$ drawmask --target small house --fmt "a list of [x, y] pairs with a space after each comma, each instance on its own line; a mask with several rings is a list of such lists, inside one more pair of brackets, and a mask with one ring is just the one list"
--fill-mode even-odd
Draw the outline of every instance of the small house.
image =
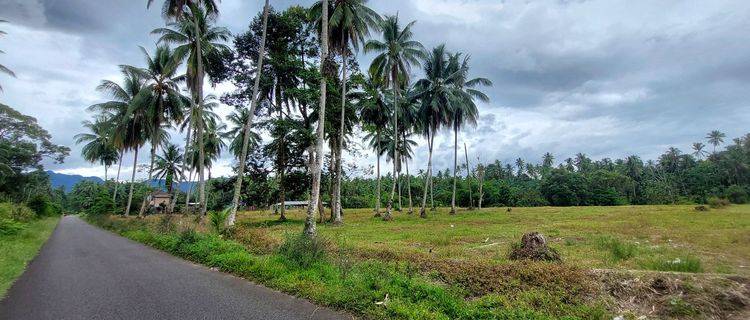
[[152, 192], [149, 196], [149, 206], [156, 208], [164, 208], [170, 205], [172, 196], [172, 194], [159, 190]]

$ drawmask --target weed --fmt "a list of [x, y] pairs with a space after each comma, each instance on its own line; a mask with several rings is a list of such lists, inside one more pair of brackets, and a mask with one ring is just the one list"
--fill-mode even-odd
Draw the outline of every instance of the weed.
[[683, 259], [677, 258], [670, 260], [655, 259], [645, 263], [644, 267], [651, 270], [665, 271], [680, 272], [687, 272], [696, 273], [704, 271], [703, 270], [700, 259], [693, 257], [687, 257]]
[[292, 261], [296, 262], [300, 266], [306, 268], [319, 261], [325, 260], [327, 256], [327, 248], [331, 245], [326, 238], [319, 236], [311, 238], [303, 234], [295, 234], [287, 233], [284, 242], [279, 249], [279, 253]]
[[215, 233], [222, 234], [225, 229], [226, 221], [230, 213], [230, 208], [220, 211], [212, 211], [208, 214], [209, 218], [210, 225]]
[[684, 300], [678, 297], [675, 297], [670, 300], [668, 308], [668, 314], [673, 317], [688, 317], [697, 315], [698, 311], [690, 304]]
[[611, 254], [613, 261], [617, 262], [631, 259], [637, 254], [638, 250], [637, 245], [620, 241], [620, 240], [610, 236], [599, 238], [598, 243], [599, 249], [607, 251]]
[[729, 200], [727, 199], [715, 197], [712, 197], [708, 199], [708, 205], [712, 208], [713, 208], [717, 209], [726, 207], [730, 205], [731, 204]]
[[0, 218], [0, 236], [8, 236], [17, 234], [25, 228], [25, 224], [10, 219]]

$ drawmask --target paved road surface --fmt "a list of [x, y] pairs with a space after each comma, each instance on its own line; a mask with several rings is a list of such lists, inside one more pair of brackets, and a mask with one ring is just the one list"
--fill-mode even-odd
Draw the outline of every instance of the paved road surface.
[[0, 303], [0, 319], [185, 319], [346, 319], [351, 317], [323, 308], [319, 308], [307, 301], [283, 294], [236, 277], [211, 270], [177, 258], [92, 226], [76, 217], [64, 217], [38, 255]]

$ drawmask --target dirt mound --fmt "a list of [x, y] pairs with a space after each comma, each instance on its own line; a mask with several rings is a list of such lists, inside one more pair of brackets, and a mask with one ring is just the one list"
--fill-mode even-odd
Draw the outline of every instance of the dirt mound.
[[541, 233], [535, 232], [531, 232], [523, 235], [522, 239], [520, 244], [514, 244], [511, 250], [509, 257], [512, 260], [523, 260], [546, 261], [551, 261], [556, 262], [561, 260], [560, 256], [557, 251], [547, 245], [547, 242], [545, 238]]

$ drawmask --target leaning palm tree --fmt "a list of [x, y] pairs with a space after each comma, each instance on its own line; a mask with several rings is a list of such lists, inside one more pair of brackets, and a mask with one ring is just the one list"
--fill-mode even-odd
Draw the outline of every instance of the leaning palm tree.
[[[144, 78], [149, 80], [146, 90], [142, 90], [135, 99], [142, 100], [142, 103], [137, 103], [133, 107], [141, 107], [146, 109], [137, 111], [145, 114], [147, 118], [148, 139], [151, 145], [149, 173], [147, 182], [151, 182], [153, 174], [157, 148], [162, 144], [161, 135], [164, 126], [182, 121], [184, 117], [183, 112], [185, 105], [189, 105], [189, 100], [180, 93], [178, 83], [184, 78], [176, 73], [181, 61], [176, 59], [172, 51], [169, 47], [163, 45], [157, 47], [153, 57], [141, 46], [142, 51], [146, 60], [146, 68], [138, 68], [130, 66], [123, 66], [131, 72], [140, 74]], [[144, 198], [138, 216], [143, 216], [149, 199]]]
[[[370, 65], [370, 73], [382, 79], [384, 86], [391, 86], [393, 94], [394, 107], [393, 114], [394, 140], [398, 142], [398, 101], [400, 88], [407, 83], [412, 65], [420, 65], [419, 59], [425, 57], [424, 48], [418, 41], [412, 40], [412, 33], [411, 28], [416, 21], [411, 22], [401, 29], [398, 16], [387, 16], [382, 23], [382, 40], [369, 40], [365, 46], [365, 52], [371, 52], [378, 53]], [[391, 214], [396, 188], [396, 179], [393, 180], [384, 220], [392, 220]], [[397, 166], [398, 160], [395, 160], [393, 173], [395, 178]], [[398, 159], [398, 148], [394, 145], [395, 150], [394, 157]]]
[[457, 80], [459, 73], [449, 67], [448, 55], [444, 45], [439, 45], [432, 50], [426, 58], [424, 64], [425, 77], [415, 83], [415, 92], [421, 101], [421, 105], [418, 113], [421, 124], [421, 132], [426, 138], [428, 142], [428, 165], [425, 178], [425, 186], [423, 190], [422, 204], [420, 210], [420, 217], [426, 218], [427, 193], [432, 187], [432, 156], [435, 136], [440, 127], [448, 125], [453, 104], [457, 99], [456, 88], [454, 84]]
[[83, 122], [83, 126], [91, 132], [78, 134], [74, 137], [76, 144], [86, 143], [82, 149], [81, 153], [84, 159], [92, 163], [98, 162], [104, 166], [104, 177], [105, 183], [108, 179], [108, 168], [113, 164], [118, 161], [119, 153], [113, 141], [113, 134], [109, 120], [102, 116], [98, 116], [93, 123], [87, 120]]
[[326, 87], [327, 83], [326, 77], [328, 76], [325, 71], [330, 63], [328, 55], [328, 20], [329, 12], [328, 0], [322, 0], [322, 5], [320, 39], [321, 43], [320, 58], [320, 71], [322, 75], [320, 82], [320, 98], [318, 114], [318, 123], [315, 150], [315, 157], [312, 169], [312, 184], [310, 202], [309, 201], [303, 232], [308, 237], [315, 237], [316, 233], [316, 228], [315, 215], [318, 208], [318, 204], [320, 195], [320, 189], [322, 162], [323, 145], [325, 138], [324, 124], [325, 124]]
[[[134, 151], [133, 168], [127, 206], [125, 210], [125, 216], [129, 215], [132, 199], [139, 150], [146, 141], [146, 115], [136, 111], [145, 109], [136, 104], [143, 103], [143, 99], [136, 99], [140, 92], [147, 89], [147, 79], [127, 68], [121, 67], [124, 80], [122, 85], [110, 80], [104, 80], [96, 89], [109, 96], [112, 100], [90, 106], [88, 110], [98, 111], [104, 114], [110, 115], [113, 122], [113, 143], [119, 149], [121, 154], [127, 151]], [[117, 188], [115, 188], [114, 198], [116, 198]]]
[[[15, 73], [13, 71], [1, 64], [0, 65], [0, 73], [3, 73], [8, 75], [12, 77], [15, 77]], [[4, 35], [7, 33], [1, 30], [0, 31], [0, 36]], [[5, 20], [0, 20], [0, 23], [7, 23], [7, 21]], [[0, 87], [0, 91], [1, 93], [3, 89], [1, 85]], [[0, 54], [2, 54], [5, 52], [1, 50], [0, 49]]]
[[375, 149], [377, 158], [376, 167], [377, 185], [376, 189], [375, 216], [380, 216], [381, 194], [380, 153], [383, 128], [388, 124], [388, 106], [385, 100], [382, 83], [378, 78], [368, 75], [363, 79], [362, 86], [362, 97], [358, 99], [360, 116], [365, 128], [368, 133], [366, 137], [370, 148]]
[[163, 154], [156, 156], [154, 175], [157, 179], [163, 179], [168, 193], [172, 194], [174, 187], [174, 183], [175, 179], [179, 179], [184, 176], [183, 164], [184, 160], [179, 147], [170, 143], [163, 147]]
[[[453, 187], [450, 213], [454, 215], [456, 211], [455, 206], [457, 175], [457, 144], [458, 132], [465, 123], [476, 125], [478, 114], [478, 109], [474, 101], [476, 99], [486, 103], [489, 102], [489, 97], [484, 93], [475, 88], [480, 85], [492, 85], [491, 80], [484, 78], [478, 78], [468, 79], [469, 65], [469, 57], [461, 58], [461, 53], [456, 53], [449, 56], [449, 71], [452, 84], [454, 87], [455, 100], [452, 104], [452, 110], [450, 118], [454, 133], [454, 155], [453, 178]], [[455, 73], [455, 78], [452, 77]]]
[[694, 149], [693, 155], [700, 160], [701, 159], [707, 155], [707, 152], [704, 150], [706, 146], [705, 144], [700, 142], [697, 142], [692, 144], [693, 151]]
[[706, 138], [711, 145], [713, 145], [713, 153], [716, 154], [716, 149], [719, 145], [723, 143], [726, 136], [726, 134], [718, 130], [713, 130], [707, 134]]
[[[338, 140], [337, 159], [341, 159], [341, 153], [344, 145], [346, 100], [347, 86], [347, 62], [350, 51], [356, 52], [361, 44], [365, 44], [365, 38], [369, 36], [371, 30], [378, 30], [382, 22], [380, 16], [367, 6], [367, 0], [334, 0], [332, 6], [329, 18], [331, 50], [342, 56], [341, 120]], [[336, 162], [336, 181], [334, 181], [334, 197], [331, 210], [334, 214], [334, 224], [342, 224], [341, 209], [341, 160]], [[311, 13], [319, 23], [323, 2], [318, 0], [311, 9]]]
[[267, 24], [270, 8], [268, 0], [266, 0], [263, 10], [261, 42], [256, 65], [258, 71], [254, 80], [253, 92], [250, 104], [250, 109], [243, 127], [242, 134], [242, 145], [238, 157], [239, 161], [238, 166], [238, 175], [235, 184], [231, 210], [227, 222], [228, 225], [234, 225], [236, 218], [236, 214], [239, 202], [244, 172], [249, 145], [252, 137], [253, 137], [252, 126], [253, 117], [258, 103], [257, 98], [259, 90], [261, 76], [259, 71], [263, 70], [263, 61], [265, 53], [265, 49], [267, 30]]
[[[161, 35], [159, 42], [178, 44], [175, 53], [187, 60], [187, 82], [192, 94], [194, 105], [202, 106], [204, 80], [206, 72], [204, 66], [207, 62], [217, 59], [223, 50], [228, 50], [227, 46], [217, 41], [227, 41], [231, 35], [228, 30], [211, 26], [211, 22], [215, 21], [218, 14], [217, 0], [165, 0], [162, 9], [163, 16], [168, 21], [172, 21], [167, 28], [156, 29], [152, 33]], [[203, 145], [203, 128], [199, 122], [197, 127], [199, 156], [201, 164], [199, 168], [199, 183], [201, 208], [199, 213], [206, 214], [204, 168], [202, 164], [205, 153]], [[152, 4], [154, 0], [147, 0], [147, 8]]]

